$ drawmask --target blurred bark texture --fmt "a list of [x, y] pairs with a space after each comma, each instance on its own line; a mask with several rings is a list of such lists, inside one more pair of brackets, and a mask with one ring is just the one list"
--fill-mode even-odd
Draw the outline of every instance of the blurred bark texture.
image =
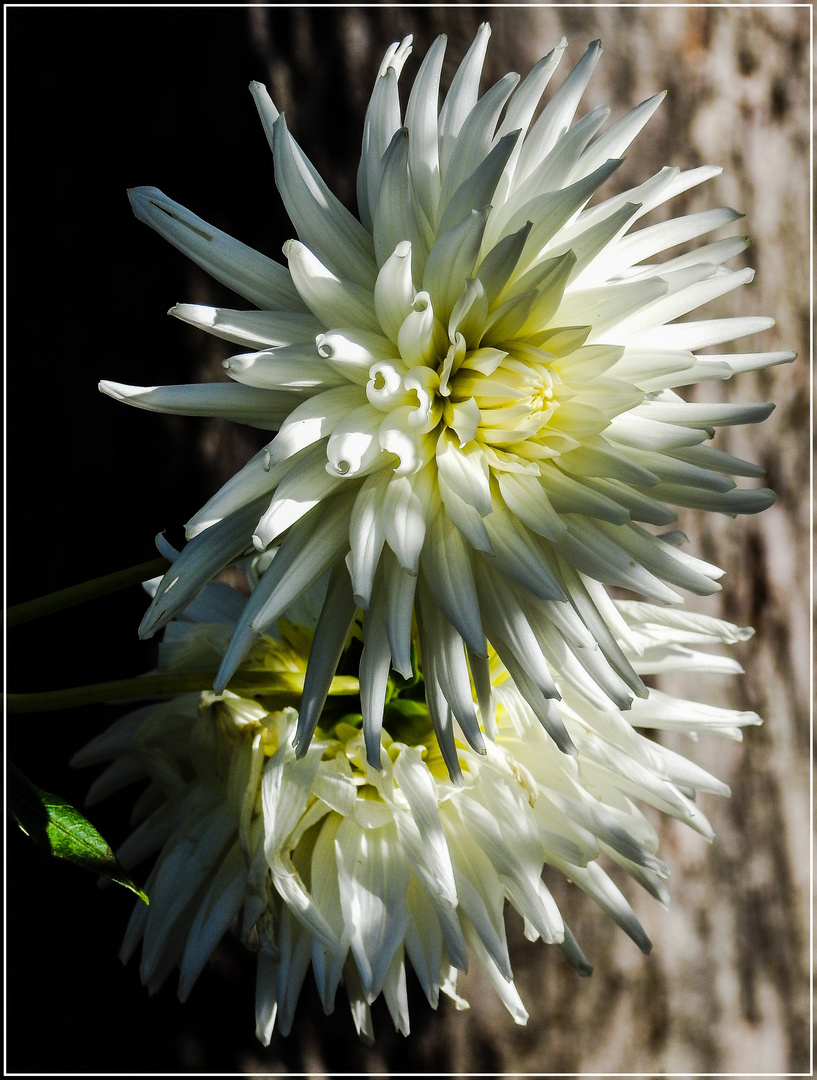
[[[721, 164], [724, 175], [674, 200], [673, 216], [723, 204], [742, 210], [753, 245], [743, 258], [758, 270], [756, 280], [717, 302], [717, 314], [770, 314], [777, 327], [731, 347], [736, 351], [793, 348], [800, 354], [795, 364], [696, 389], [714, 400], [774, 400], [778, 408], [762, 426], [719, 432], [715, 446], [763, 464], [780, 500], [759, 517], [733, 520], [684, 512], [681, 522], [692, 551], [726, 569], [723, 592], [705, 603], [691, 597], [689, 607], [755, 627], [757, 636], [737, 650], [747, 674], [727, 681], [705, 676], [699, 686], [673, 685], [680, 694], [758, 712], [766, 719], [739, 744], [711, 739], [677, 747], [731, 786], [731, 800], [705, 797], [704, 808], [716, 831], [714, 846], [656, 813], [661, 855], [671, 867], [669, 912], [625, 881], [622, 886], [655, 945], [647, 958], [576, 889], [552, 875], [547, 880], [596, 972], [580, 980], [555, 949], [527, 942], [515, 915], [507, 916], [516, 982], [532, 1018], [525, 1028], [515, 1026], [475, 964], [460, 985], [471, 1011], [430, 1010], [416, 984], [411, 991], [412, 1034], [396, 1036], [382, 1002], [375, 1009], [377, 1044], [370, 1050], [357, 1042], [342, 992], [333, 1015], [324, 1017], [309, 977], [293, 1032], [264, 1050], [252, 1037], [252, 961], [227, 941], [186, 1005], [162, 1004], [186, 1028], [185, 1040], [139, 1058], [142, 1070], [345, 1073], [735, 1074], [787, 1073], [809, 1069], [808, 905], [809, 891], [809, 452], [809, 12], [807, 7], [632, 6], [619, 8], [576, 4], [563, 7], [302, 8], [256, 7], [233, 12], [233, 23], [258, 61], [246, 79], [263, 77], [296, 138], [332, 188], [351, 207], [363, 114], [381, 55], [391, 41], [413, 32], [416, 51], [403, 78], [407, 83], [437, 33], [449, 34], [445, 84], [484, 18], [493, 26], [483, 90], [508, 70], [526, 71], [565, 34], [571, 43], [556, 86], [592, 40], [601, 37], [606, 50], [578, 113], [609, 102], [615, 119], [652, 93], [667, 88], [669, 97], [632, 148], [613, 185], [630, 186], [666, 165]], [[274, 256], [288, 234], [280, 216], [270, 243], [269, 215], [277, 213], [270, 169], [267, 204], [231, 211], [212, 190], [209, 206], [198, 206], [179, 183], [167, 192], [207, 218], [220, 205], [218, 225]], [[200, 470], [210, 469], [205, 487], [213, 490], [258, 446], [242, 433], [205, 422], [194, 429]], [[216, 345], [184, 333], [194, 359], [179, 381], [219, 377]], [[215, 301], [221, 294], [192, 270], [165, 300]], [[213, 145], [213, 154], [239, 167], [243, 150], [226, 134]], [[100, 373], [131, 382], [144, 381], [139, 371], [110, 370]], [[140, 1012], [140, 1038], [151, 1041], [150, 1008]], [[246, 230], [249, 212], [257, 216], [257, 233]], [[166, 254], [151, 237], [151, 259]], [[189, 169], [203, 169], [209, 149]], [[162, 185], [161, 176], [134, 180]], [[129, 1038], [125, 1016], [119, 1034]]]

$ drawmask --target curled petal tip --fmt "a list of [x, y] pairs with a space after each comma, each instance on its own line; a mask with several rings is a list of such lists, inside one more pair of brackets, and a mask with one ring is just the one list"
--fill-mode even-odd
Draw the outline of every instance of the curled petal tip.
[[148, 640], [153, 637], [156, 631], [157, 617], [149, 611], [141, 623], [138, 629], [138, 636], [139, 640]]
[[137, 218], [144, 221], [147, 217], [149, 213], [148, 207], [160, 200], [166, 199], [160, 189], [150, 186], [131, 187], [127, 191], [128, 198], [132, 209]]
[[206, 305], [186, 303], [177, 303], [167, 311], [167, 314], [186, 322], [190, 322], [202, 327], [211, 327], [215, 325], [217, 316], [217, 309]]
[[144, 392], [157, 389], [157, 387], [137, 387], [106, 380], [99, 381], [98, 387], [101, 392], [117, 401], [126, 402], [129, 398], [135, 397]]

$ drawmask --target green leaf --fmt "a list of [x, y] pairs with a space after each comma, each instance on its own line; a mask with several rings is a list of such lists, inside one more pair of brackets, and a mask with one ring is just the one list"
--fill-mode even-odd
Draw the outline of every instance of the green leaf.
[[149, 898], [128, 876], [105, 840], [83, 814], [62, 798], [39, 789], [13, 763], [8, 764], [8, 784], [9, 808], [21, 830], [37, 845], [56, 857], [62, 858], [124, 886], [136, 894], [147, 904]]

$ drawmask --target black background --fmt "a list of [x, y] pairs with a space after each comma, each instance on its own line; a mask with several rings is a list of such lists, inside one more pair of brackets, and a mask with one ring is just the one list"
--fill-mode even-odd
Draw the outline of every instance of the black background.
[[[272, 160], [247, 86], [253, 78], [266, 82], [274, 55], [285, 57], [292, 73], [292, 108], [313, 117], [302, 140], [325, 175], [355, 176], [363, 109], [383, 50], [405, 31], [401, 13], [367, 15], [375, 59], [350, 83], [335, 66], [339, 14], [315, 11], [305, 20], [289, 9], [267, 10], [254, 31], [248, 8], [7, 8], [7, 393], [7, 593], [9, 605], [153, 558], [157, 531], [180, 545], [183, 524], [260, 442], [258, 432], [226, 433], [212, 422], [156, 416], [115, 403], [96, 390], [100, 378], [146, 385], [219, 377], [210, 340], [165, 315], [172, 303], [187, 300], [245, 307], [132, 216], [125, 189], [152, 184], [220, 228], [276, 259], [292, 231], [274, 186]], [[132, 905], [132, 895], [117, 887], [100, 891], [93, 876], [50, 861], [9, 825], [7, 861], [7, 1066], [22, 1072], [121, 1072], [238, 1071], [266, 1056], [254, 1037], [254, 959], [228, 940], [200, 979], [186, 1007], [177, 1002], [175, 975], [152, 1000], [139, 982], [136, 959], [125, 969], [116, 957]], [[10, 691], [48, 690], [137, 674], [153, 665], [156, 646], [136, 640], [145, 599], [137, 588], [11, 631], [6, 648]], [[39, 786], [82, 806], [93, 772], [66, 768], [72, 754], [123, 710], [101, 707], [9, 718], [8, 755]], [[268, 1059], [303, 1069], [302, 1044], [314, 1038], [331, 1061], [344, 1043], [343, 1068], [367, 1067], [342, 993], [335, 1014], [310, 1036], [316, 997], [307, 981], [292, 1040], [276, 1037]], [[91, 808], [89, 817], [115, 847], [125, 837], [132, 793]], [[412, 1060], [380, 1002], [374, 1009], [382, 1053], [399, 1038], [403, 1063]], [[422, 32], [424, 13], [411, 15], [421, 56], [437, 31]]]

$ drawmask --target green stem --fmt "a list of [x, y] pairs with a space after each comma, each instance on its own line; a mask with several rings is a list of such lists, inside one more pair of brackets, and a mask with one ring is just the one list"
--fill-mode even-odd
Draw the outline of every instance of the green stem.
[[150, 561], [54, 592], [43, 597], [13, 606], [6, 611], [6, 624], [10, 627], [22, 624], [128, 587], [139, 584], [166, 571], [171, 564], [166, 558], [159, 557]]
[[[5, 700], [9, 713], [27, 713], [53, 711], [87, 705], [132, 699], [158, 697], [192, 691], [212, 690], [215, 673], [156, 673], [129, 679], [101, 683], [55, 691], [6, 695]], [[280, 699], [280, 706], [297, 703], [303, 693], [304, 675], [300, 673], [238, 672], [228, 685], [228, 689], [236, 693], [254, 697], [275, 697]], [[356, 696], [359, 692], [358, 679], [337, 675], [332, 681], [328, 694], [335, 696]]]

